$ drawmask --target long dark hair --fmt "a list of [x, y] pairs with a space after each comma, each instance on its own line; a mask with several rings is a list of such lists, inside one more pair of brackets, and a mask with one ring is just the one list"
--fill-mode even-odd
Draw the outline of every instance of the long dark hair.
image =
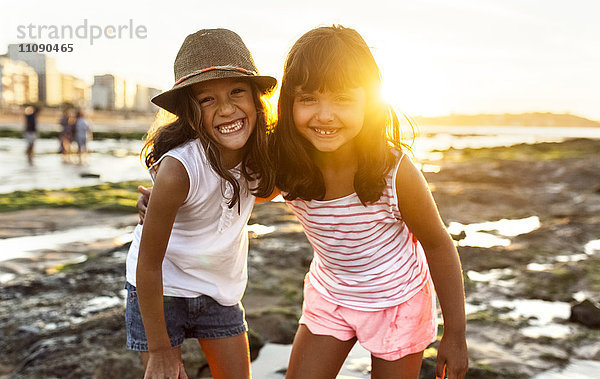
[[340, 26], [316, 28], [306, 33], [293, 45], [286, 59], [278, 105], [278, 122], [275, 130], [272, 147], [274, 160], [276, 167], [276, 186], [282, 191], [286, 193], [285, 198], [289, 200], [300, 198], [305, 200], [322, 199], [325, 195], [325, 188], [322, 174], [310, 155], [316, 149], [296, 129], [293, 118], [293, 107], [295, 94], [298, 87], [307, 92], [318, 91], [338, 91], [347, 88], [361, 87], [366, 91], [367, 104], [364, 124], [359, 134], [355, 137], [358, 162], [358, 168], [354, 178], [354, 188], [362, 203], [375, 202], [381, 197], [385, 184], [385, 177], [393, 167], [397, 158], [394, 149], [398, 150], [409, 147], [401, 141], [399, 121], [392, 107], [381, 99], [381, 78], [380, 71], [366, 43], [357, 31]]
[[[203, 146], [205, 153], [212, 168], [218, 175], [231, 184], [233, 191], [233, 195], [228, 204], [230, 208], [238, 204], [239, 209], [240, 185], [232, 173], [223, 166], [217, 142], [207, 133], [201, 125], [202, 120], [200, 104], [194, 96], [190, 86], [180, 89], [179, 98], [175, 109], [176, 119], [167, 122], [157, 121], [146, 136], [146, 142], [141, 155], [147, 167], [149, 167], [160, 159], [166, 152], [191, 140], [198, 138]], [[256, 126], [246, 144], [241, 164], [241, 173], [246, 181], [258, 180], [256, 187], [250, 189], [256, 197], [267, 197], [274, 191], [274, 170], [270, 161], [267, 140], [267, 130], [272, 129], [272, 120], [266, 98], [270, 94], [260, 93], [254, 82], [250, 81], [253, 97], [257, 112]]]

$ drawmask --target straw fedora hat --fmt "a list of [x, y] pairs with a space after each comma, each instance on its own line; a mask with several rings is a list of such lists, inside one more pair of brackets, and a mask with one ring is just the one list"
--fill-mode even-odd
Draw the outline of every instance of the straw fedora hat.
[[152, 98], [151, 102], [172, 113], [176, 113], [176, 106], [180, 90], [191, 85], [209, 80], [225, 78], [249, 78], [257, 84], [260, 91], [264, 93], [273, 90], [277, 84], [275, 77], [259, 75], [251, 54], [240, 37], [235, 33], [226, 29], [203, 29], [187, 36], [182, 45], [176, 57], [174, 64], [175, 84], [171, 89]]

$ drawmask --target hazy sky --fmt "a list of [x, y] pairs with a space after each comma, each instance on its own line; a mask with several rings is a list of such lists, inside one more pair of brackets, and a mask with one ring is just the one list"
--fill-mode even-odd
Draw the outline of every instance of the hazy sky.
[[[60, 71], [75, 75], [91, 83], [95, 74], [113, 73], [147, 85], [167, 89], [173, 85], [173, 60], [185, 36], [201, 28], [226, 27], [239, 33], [253, 54], [260, 71], [280, 78], [285, 55], [295, 40], [310, 28], [337, 23], [357, 29], [371, 47], [383, 74], [386, 98], [407, 113], [414, 115], [438, 115], [450, 113], [510, 112], [539, 111], [568, 112], [600, 120], [600, 1], [594, 0], [421, 0], [363, 0], [243, 1], [237, 0], [215, 1], [198, 0], [140, 1], [113, 0], [81, 1], [2, 1], [0, 17], [0, 54], [4, 53], [8, 43], [74, 43], [74, 53], [53, 53]], [[97, 39], [92, 46], [87, 39], [51, 39], [48, 34], [43, 39], [19, 39], [18, 25], [69, 25], [75, 28], [86, 20], [89, 26], [128, 25], [131, 19], [134, 25], [147, 27], [147, 38]]]

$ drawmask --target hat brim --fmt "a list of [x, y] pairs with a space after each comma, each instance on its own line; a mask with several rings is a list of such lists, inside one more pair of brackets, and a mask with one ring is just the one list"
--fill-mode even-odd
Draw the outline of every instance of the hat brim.
[[259, 76], [249, 75], [236, 71], [231, 71], [211, 70], [191, 77], [182, 82], [175, 85], [171, 89], [157, 95], [151, 99], [152, 103], [176, 115], [177, 103], [181, 90], [194, 84], [216, 79], [231, 78], [238, 78], [250, 80], [254, 82], [262, 93], [267, 93], [273, 91], [277, 85], [277, 81], [274, 77], [268, 76]]

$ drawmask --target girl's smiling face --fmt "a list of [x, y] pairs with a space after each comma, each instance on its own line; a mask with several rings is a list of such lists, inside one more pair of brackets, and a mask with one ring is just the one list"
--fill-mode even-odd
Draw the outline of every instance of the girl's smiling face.
[[232, 78], [218, 79], [196, 84], [192, 89], [194, 96], [199, 101], [202, 117], [202, 127], [214, 141], [218, 144], [222, 154], [238, 151], [244, 148], [256, 125], [257, 117], [257, 112], [251, 85], [248, 81]]
[[333, 152], [354, 139], [362, 129], [365, 117], [366, 105], [366, 93], [362, 87], [349, 88], [335, 92], [327, 91], [321, 92], [317, 91], [307, 92], [297, 87], [293, 102], [293, 121], [298, 132], [308, 140], [319, 152]]

